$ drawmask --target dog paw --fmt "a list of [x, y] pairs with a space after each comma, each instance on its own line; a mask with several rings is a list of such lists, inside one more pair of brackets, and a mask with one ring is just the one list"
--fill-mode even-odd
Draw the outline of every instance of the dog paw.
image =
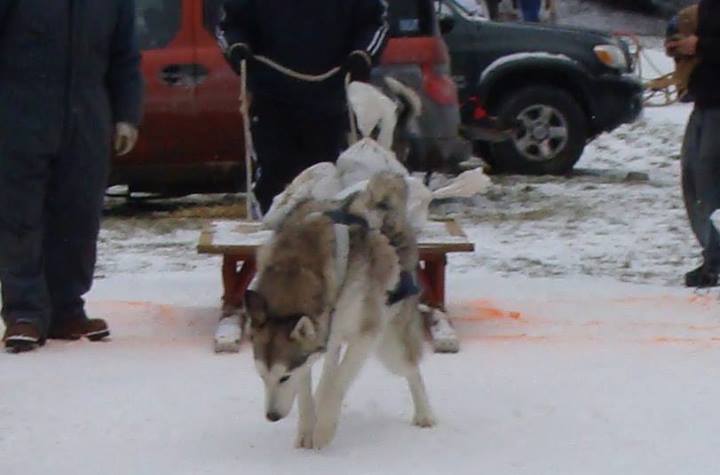
[[327, 419], [323, 420], [319, 420], [313, 432], [312, 445], [314, 449], [321, 449], [327, 446], [333, 439], [337, 429], [337, 420]]
[[295, 448], [302, 449], [313, 449], [313, 431], [304, 431], [297, 434], [295, 442]]
[[413, 419], [413, 425], [423, 428], [430, 428], [436, 425], [435, 417], [431, 414], [416, 414]]

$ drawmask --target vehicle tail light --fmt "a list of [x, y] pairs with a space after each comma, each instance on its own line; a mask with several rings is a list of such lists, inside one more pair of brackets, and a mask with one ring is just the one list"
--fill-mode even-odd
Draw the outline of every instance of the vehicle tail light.
[[480, 104], [479, 98], [475, 96], [468, 97], [468, 103], [471, 109], [472, 116], [473, 120], [479, 121], [488, 117], [488, 113], [486, 109]]
[[423, 89], [432, 101], [441, 105], [457, 105], [457, 88], [449, 74], [449, 67], [445, 64], [425, 64], [422, 66], [423, 76]]

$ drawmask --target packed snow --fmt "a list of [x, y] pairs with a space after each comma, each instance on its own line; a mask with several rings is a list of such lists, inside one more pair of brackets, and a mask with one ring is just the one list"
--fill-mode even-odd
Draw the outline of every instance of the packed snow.
[[432, 207], [432, 213], [457, 216], [477, 251], [449, 258], [448, 309], [460, 336], [461, 350], [457, 355], [426, 355], [423, 371], [439, 425], [432, 430], [411, 427], [411, 401], [405, 384], [371, 362], [349, 393], [336, 440], [323, 452], [293, 449], [296, 413], [275, 425], [264, 420], [262, 383], [255, 373], [250, 346], [245, 340], [238, 355], [215, 355], [213, 337], [220, 313], [221, 279], [219, 258], [196, 254], [198, 235], [209, 219], [176, 212], [197, 205], [234, 203], [232, 197], [189, 198], [133, 208], [111, 199], [102, 233], [96, 284], [88, 298], [91, 315], [108, 318], [113, 333], [112, 342], [51, 342], [34, 354], [0, 354], [0, 474], [13, 475], [298, 473], [389, 474], [715, 474], [720, 458], [714, 439], [720, 423], [720, 307], [716, 290], [698, 293], [681, 288], [681, 275], [697, 263], [699, 251], [686, 221], [679, 186], [679, 149], [689, 105], [647, 110], [643, 119], [593, 141], [571, 177], [494, 177], [486, 194]]

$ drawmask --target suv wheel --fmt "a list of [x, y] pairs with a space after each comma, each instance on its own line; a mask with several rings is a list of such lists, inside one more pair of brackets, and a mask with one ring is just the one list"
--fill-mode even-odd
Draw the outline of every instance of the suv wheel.
[[511, 140], [493, 145], [487, 159], [493, 171], [529, 174], [562, 174], [570, 171], [581, 156], [588, 138], [587, 121], [584, 111], [574, 98], [562, 89], [546, 86], [532, 86], [507, 94], [497, 108], [497, 114], [501, 122], [507, 124], [516, 124], [517, 129]]

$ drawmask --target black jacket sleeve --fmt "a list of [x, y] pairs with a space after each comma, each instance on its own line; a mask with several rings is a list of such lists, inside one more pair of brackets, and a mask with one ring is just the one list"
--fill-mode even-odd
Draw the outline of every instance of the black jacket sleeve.
[[0, 0], [0, 37], [5, 29], [5, 24], [10, 11], [14, 6], [17, 0]]
[[127, 122], [136, 126], [140, 123], [142, 113], [143, 87], [143, 80], [140, 68], [141, 59], [139, 46], [135, 29], [135, 0], [119, 0], [117, 4], [119, 9], [118, 20], [113, 34], [107, 80], [112, 107], [114, 123]]
[[697, 48], [697, 52], [702, 61], [715, 64], [720, 64], [720, 34], [717, 36], [706, 36], [700, 35], [699, 38]]
[[720, 64], [720, 2], [712, 0], [703, 0], [699, 6], [699, 16], [697, 53], [703, 62], [714, 64]]
[[256, 50], [256, 46], [252, 40], [253, 35], [252, 32], [253, 4], [253, 0], [231, 0], [225, 2], [223, 9], [223, 15], [216, 32], [219, 46], [227, 58], [235, 45], [243, 45]]
[[373, 65], [377, 63], [385, 47], [389, 28], [387, 19], [388, 9], [386, 0], [356, 0], [354, 16], [355, 21], [354, 26], [354, 40], [353, 42], [354, 52], [362, 51]]

